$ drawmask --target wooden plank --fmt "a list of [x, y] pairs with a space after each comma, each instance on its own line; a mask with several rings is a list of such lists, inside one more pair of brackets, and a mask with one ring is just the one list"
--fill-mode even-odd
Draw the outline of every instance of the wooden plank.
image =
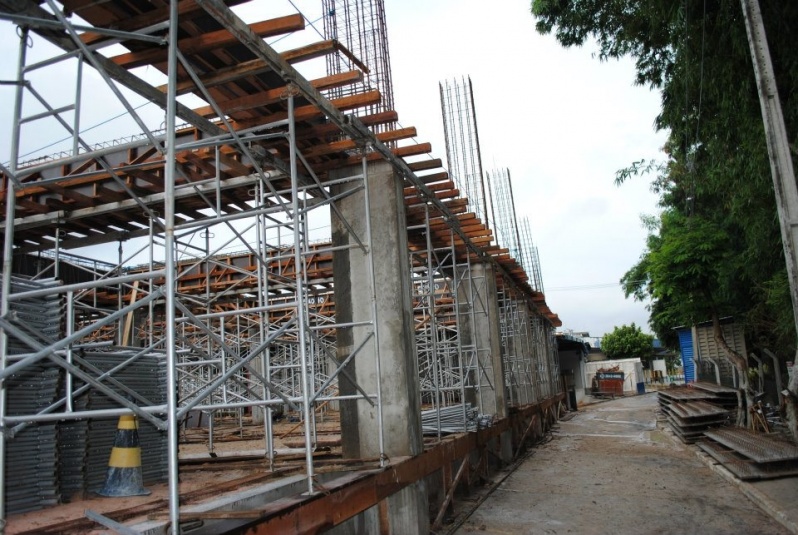
[[[371, 105], [378, 104], [381, 100], [381, 93], [377, 90], [366, 92], [331, 100], [330, 103], [340, 111], [345, 111]], [[270, 115], [245, 121], [235, 121], [235, 128], [238, 130], [255, 126], [283, 120], [287, 118], [287, 111], [281, 111]], [[323, 117], [323, 112], [315, 105], [310, 104], [295, 108], [294, 117], [296, 121], [304, 121]]]
[[439, 168], [443, 167], [441, 159], [429, 159], [411, 163], [407, 164], [413, 172]]
[[97, 204], [116, 201], [120, 201], [131, 198], [125, 192], [109, 189], [99, 183], [95, 183], [94, 188], [95, 196], [98, 197]]
[[[283, 86], [254, 94], [216, 103], [224, 114], [230, 114], [251, 109], [256, 107], [265, 106], [279, 102], [285, 98], [287, 87]], [[359, 71], [347, 71], [347, 72], [312, 80], [310, 85], [319, 90], [323, 90], [347, 85], [363, 80], [363, 74]], [[215, 117], [216, 113], [211, 105], [194, 109], [194, 112], [204, 117]]]
[[424, 175], [416, 175], [423, 184], [429, 185], [441, 181], [449, 180], [450, 176], [448, 172], [444, 171], [445, 172], [441, 172]]
[[220, 150], [219, 159], [220, 163], [229, 168], [226, 172], [230, 173], [230, 176], [244, 176], [252, 173], [251, 169], [237, 160], [221, 151]]
[[[311, 158], [344, 151], [357, 149], [357, 143], [349, 139], [344, 140], [338, 141], [319, 146], [303, 153], [306, 158]], [[376, 134], [376, 137], [383, 142], [388, 142], [411, 137], [415, 137], [417, 134], [415, 127], [408, 127]]]
[[178, 154], [178, 160], [182, 159], [200, 169], [209, 177], [215, 177], [217, 170], [216, 166], [197, 153], [189, 152]]
[[[439, 182], [428, 186], [431, 191], [437, 191], [451, 189], [455, 189], [455, 185], [453, 181], [450, 180], [445, 182]], [[418, 193], [418, 189], [414, 186], [406, 187], [402, 190], [405, 197], [412, 196], [416, 196]]]
[[67, 211], [71, 209], [71, 205], [58, 198], [51, 197], [44, 199], [44, 203], [48, 210], [49, 211], [57, 211], [62, 210]]
[[[321, 124], [315, 124], [311, 126], [305, 126], [297, 128], [297, 139], [322, 138], [328, 138], [336, 136], [342, 136], [343, 134], [338, 126], [330, 122], [326, 122]], [[360, 121], [366, 126], [371, 126], [396, 122], [398, 119], [398, 114], [394, 111], [386, 111], [359, 117]], [[361, 163], [359, 157], [354, 159], [353, 164], [357, 164]]]
[[[412, 156], [429, 153], [431, 150], [431, 144], [427, 142], [423, 142], [401, 147], [392, 148], [392, 153], [401, 157]], [[327, 163], [323, 163], [313, 168], [319, 171], [326, 171], [332, 169], [353, 165], [357, 165], [361, 163], [361, 156], [351, 156], [343, 161], [332, 161]], [[373, 151], [366, 156], [367, 161], [377, 161], [383, 159], [382, 155]], [[394, 114], [396, 112], [389, 112]]]
[[[132, 309], [127, 315], [126, 313], [123, 331], [122, 346], [127, 346], [129, 341], [132, 334], [132, 328], [133, 316], [134, 312]], [[135, 280], [133, 286], [129, 302], [128, 304], [131, 305], [135, 303], [138, 291], [140, 280]]]
[[44, 187], [52, 192], [60, 194], [64, 199], [68, 199], [80, 207], [92, 206], [94, 203], [94, 199], [76, 191], [65, 188], [57, 184], [49, 184]]
[[130, 164], [134, 165], [145, 162], [148, 159], [158, 153], [157, 148], [150, 146], [145, 149], [142, 153], [138, 155], [134, 158], [130, 159]]
[[[455, 189], [455, 190], [438, 191], [434, 192], [436, 198], [440, 200], [448, 199], [452, 199], [460, 196], [460, 191]], [[426, 204], [426, 201], [422, 200], [420, 197], [416, 196], [417, 197], [405, 197], [405, 206], [412, 206], [420, 204]]]
[[[466, 210], [468, 201], [465, 199], [455, 199], [448, 201], [443, 201], [443, 205], [447, 207], [450, 211], [459, 210]], [[413, 207], [409, 207], [406, 212], [408, 215], [415, 214], [423, 215], [425, 212], [425, 206], [415, 206]], [[430, 207], [430, 214], [441, 214], [435, 207]]]
[[[223, 29], [188, 38], [181, 39], [178, 44], [180, 51], [187, 56], [239, 43], [238, 39], [227, 30]], [[263, 38], [270, 37], [304, 29], [304, 18], [299, 13], [251, 24], [248, 26], [254, 33]], [[118, 55], [111, 58], [114, 63], [123, 68], [130, 69], [150, 64], [164, 63], [167, 58], [167, 50], [163, 47], [158, 47]]]
[[26, 211], [43, 214], [51, 211], [48, 207], [44, 205], [27, 198], [16, 199], [16, 205]]
[[[271, 69], [261, 58], [242, 62], [232, 66], [218, 69], [199, 77], [204, 86], [208, 88], [250, 76], [261, 74]], [[337, 50], [334, 41], [330, 40], [315, 43], [283, 52], [279, 55], [290, 64], [301, 62], [332, 54]], [[187, 93], [195, 89], [193, 81], [189, 78], [177, 80], [176, 88], [178, 95]], [[157, 88], [164, 93], [167, 89], [167, 85], [162, 85]]]
[[[145, 28], [169, 19], [170, 11], [168, 4], [144, 13], [117, 20], [114, 24], [114, 29], [122, 31], [133, 31]], [[181, 23], [197, 14], [203, 14], [204, 10], [193, 0], [180, 0], [177, 7], [178, 17]], [[93, 0], [88, 1], [64, 0], [63, 4], [67, 10], [73, 13], [80, 13], [87, 7], [91, 7], [97, 3]], [[79, 36], [85, 44], [93, 44], [110, 38], [91, 32], [85, 32]], [[231, 6], [243, 3], [249, 0], [227, 0], [226, 5]]]

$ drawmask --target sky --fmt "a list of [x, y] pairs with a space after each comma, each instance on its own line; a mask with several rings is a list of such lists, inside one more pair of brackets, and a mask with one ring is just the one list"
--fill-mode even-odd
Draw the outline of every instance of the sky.
[[656, 214], [656, 196], [650, 191], [647, 177], [636, 177], [620, 187], [614, 185], [615, 172], [639, 159], [665, 159], [661, 151], [667, 134], [655, 131], [653, 124], [660, 107], [660, 94], [634, 84], [634, 66], [632, 60], [601, 62], [593, 55], [595, 47], [564, 49], [552, 35], [538, 35], [528, 0], [504, 0], [500, 2], [464, 1], [385, 0], [396, 108], [403, 126], [417, 126], [420, 140], [432, 142], [434, 154], [446, 160], [438, 88], [439, 81], [469, 76], [472, 82], [484, 170], [509, 168], [512, 177], [517, 216], [529, 220], [533, 240], [538, 249], [547, 304], [563, 321], [562, 329], [599, 336], [632, 322], [650, 332], [645, 304], [626, 299], [618, 282], [625, 272], [637, 262], [645, 247], [646, 232], [640, 221], [641, 214]]
[[[489, 3], [472, 0], [385, 0], [395, 105], [402, 127], [416, 126], [419, 142], [432, 142], [433, 156], [446, 159], [438, 84], [443, 81], [468, 77], [472, 80], [484, 171], [508, 168], [512, 176], [517, 218], [529, 220], [533, 240], [538, 249], [547, 303], [563, 322], [562, 329], [600, 336], [620, 325], [634, 323], [650, 333], [645, 305], [625, 298], [618, 282], [644, 251], [646, 234], [639, 216], [656, 213], [656, 196], [649, 191], [650, 178], [638, 177], [617, 188], [614, 183], [615, 172], [639, 159], [661, 159], [666, 135], [652, 127], [660, 105], [659, 93], [634, 85], [634, 66], [630, 60], [599, 62], [594, 47], [563, 49], [552, 36], [536, 33], [529, 0], [503, 0]], [[110, 120], [122, 111], [114, 99], [100, 89], [104, 83], [88, 68], [83, 98], [82, 126], [103, 124], [86, 134], [94, 143], [140, 132], [128, 117]], [[256, 0], [238, 10], [248, 22], [294, 13], [297, 7], [321, 32], [321, 0]], [[53, 105], [63, 105], [73, 94], [74, 63], [67, 63], [29, 75], [37, 87]], [[6, 52], [0, 59], [0, 81], [15, 78], [17, 39], [10, 23], [0, 23], [0, 47]], [[13, 87], [0, 84], [0, 162], [8, 161]], [[64, 143], [48, 146], [64, 136], [55, 123], [24, 138], [22, 154], [45, 147], [41, 155], [65, 149]], [[309, 24], [303, 33], [272, 44], [278, 51], [322, 39]], [[153, 129], [161, 125], [163, 113], [134, 95], [128, 97]], [[34, 60], [48, 47], [36, 37], [29, 53]], [[300, 68], [307, 78], [319, 75], [320, 64]], [[158, 82], [160, 74], [146, 69], [138, 75]], [[42, 110], [32, 104], [30, 113]]]

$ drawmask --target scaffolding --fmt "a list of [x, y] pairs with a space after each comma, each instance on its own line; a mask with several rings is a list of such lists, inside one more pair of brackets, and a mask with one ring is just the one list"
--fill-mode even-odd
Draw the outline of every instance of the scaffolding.
[[[331, 335], [338, 329], [376, 329], [372, 321], [356, 326], [336, 326], [334, 315], [321, 312], [329, 290], [312, 269], [318, 256], [331, 254], [332, 244], [321, 247], [310, 244], [309, 220], [318, 212], [335, 211], [335, 202], [349, 194], [332, 195], [329, 189], [337, 184], [356, 182], [355, 191], [368, 188], [364, 173], [322, 184], [317, 172], [333, 151], [303, 150], [320, 129], [336, 129], [345, 122], [343, 116], [258, 36], [301, 29], [300, 16], [246, 25], [221, 2], [209, 1], [182, 19], [175, 4], [121, 22], [124, 31], [82, 27], [69, 20], [68, 9], [92, 21], [92, 6], [48, 3], [49, 12], [32, 5], [27, 14], [5, 13], [21, 29], [13, 146], [5, 175], [5, 237], [2, 302], [3, 379], [10, 380], [42, 365], [57, 372], [64, 385], [63, 396], [44, 407], [34, 405], [26, 412], [11, 413], [2, 404], [0, 414], [6, 425], [19, 426], [108, 418], [131, 412], [167, 435], [171, 519], [178, 522], [177, 437], [180, 422], [194, 411], [209, 413], [263, 410], [268, 458], [274, 460], [270, 412], [284, 406], [299, 412], [304, 423], [307, 492], [314, 493], [313, 426], [317, 406], [339, 399], [335, 383], [342, 369], [331, 364]], [[74, 104], [58, 107], [48, 105], [27, 78], [32, 70], [76, 58], [79, 66], [89, 62], [145, 134], [139, 138], [98, 149], [85, 142], [79, 125], [82, 77], [79, 70]], [[179, 28], [190, 35], [216, 24], [218, 35], [235, 36], [247, 50], [236, 52], [250, 71], [227, 77], [258, 87], [276, 110], [253, 118], [252, 107], [222, 90], [209, 67], [218, 56], [198, 37], [177, 37]], [[117, 354], [118, 367], [147, 356], [158, 359], [165, 369], [163, 399], [156, 400], [113, 378], [120, 372], [89, 366], [77, 354], [90, 350]], [[73, 151], [57, 159], [19, 164], [22, 125], [53, 117], [74, 137]], [[136, 65], [145, 59], [167, 67], [166, 92], [157, 98], [167, 112], [165, 133], [151, 131], [114, 81], [153, 100], [156, 89], [119, 67]], [[107, 243], [119, 240], [119, 264], [96, 264], [73, 283], [42, 282], [44, 273], [75, 265], [61, 251], [78, 245]], [[49, 324], [63, 331], [37, 338], [27, 333], [21, 310], [33, 299], [65, 303]], [[13, 284], [15, 255], [52, 250], [52, 266]], [[39, 64], [26, 63], [30, 27], [65, 51]], [[116, 408], [90, 409], [77, 402], [85, 388], [96, 390], [116, 401]], [[317, 100], [336, 117], [307, 130], [308, 98]], [[200, 111], [187, 109], [175, 99], [180, 89], [199, 95], [208, 105]], [[96, 51], [120, 40], [134, 51], [108, 59]], [[218, 259], [223, 248], [245, 248], [244, 263]], [[21, 103], [32, 95], [48, 112], [26, 116]], [[380, 394], [359, 388], [356, 398], [379, 406]], [[121, 244], [138, 237], [147, 238], [123, 257]], [[267, 70], [283, 73], [282, 87], [259, 74]], [[99, 201], [74, 185], [82, 181], [105, 199]], [[143, 256], [150, 259], [145, 265], [127, 269], [131, 259]], [[356, 237], [362, 250], [369, 251], [369, 234]], [[169, 46], [143, 50], [134, 43], [162, 45], [166, 40]], [[164, 22], [141, 29], [136, 25], [155, 18]], [[178, 116], [192, 126], [178, 130]], [[226, 239], [211, 241], [214, 233], [225, 233]], [[365, 153], [345, 156], [362, 162]], [[73, 112], [74, 122], [63, 120], [64, 113]]]
[[[362, 213], [369, 214], [368, 163], [385, 159], [403, 183], [422, 397], [435, 408], [462, 406], [463, 426], [470, 417], [466, 404], [482, 407], [486, 387], [495, 388], [490, 350], [466, 336], [481, 315], [489, 314], [488, 278], [475, 273], [475, 264], [490, 263], [516, 298], [504, 307], [507, 329], [524, 328], [523, 314], [531, 314], [538, 338], [516, 343], [512, 352], [538, 351], [538, 361], [513, 374], [517, 385], [530, 383], [530, 366], [537, 372], [538, 391], [551, 393], [552, 345], [545, 340], [556, 317], [532, 304], [521, 265], [494, 241], [486, 217], [477, 217], [444, 171], [419, 176], [403, 157], [426, 156], [424, 145], [392, 150], [380, 141], [409, 138], [407, 129], [391, 130], [392, 105], [379, 109], [380, 91], [332, 92], [362, 79], [358, 66], [310, 82], [292, 66], [324, 53], [338, 62], [354, 54], [326, 41], [277, 53], [263, 38], [302, 30], [303, 16], [293, 15], [246, 24], [221, 0], [141, 5], [137, 2], [47, 1], [43, 6], [0, 0], [1, 18], [19, 25], [19, 50], [10, 163], [2, 168], [5, 219], [0, 318], [0, 419], [7, 430], [0, 445], [0, 458], [27, 438], [56, 444], [55, 428], [61, 426], [64, 436], [85, 437], [96, 424], [134, 413], [160, 441], [172, 526], [179, 526], [178, 441], [181, 425], [194, 415], [258, 416], [263, 425], [264, 453], [272, 466], [275, 460], [273, 414], [288, 410], [300, 416], [304, 445], [303, 487], [309, 495], [319, 491], [314, 460], [317, 417], [336, 404], [349, 401], [376, 407], [381, 464], [385, 463], [380, 383], [365, 389], [347, 371], [347, 363], [370, 357], [379, 371], [379, 331], [374, 309], [365, 321], [339, 323], [334, 306], [333, 256], [350, 251], [364, 255], [370, 274], [358, 290], [376, 295], [370, 223], [361, 231], [339, 211], [339, 202], [363, 192]], [[108, 94], [143, 134], [98, 146], [87, 141], [82, 123], [84, 65], [88, 63]], [[71, 150], [24, 163], [19, 155], [32, 126], [44, 120], [56, 121], [71, 137]], [[78, 67], [70, 104], [50, 103], [38, 89], [30, 73], [62, 64]], [[333, 219], [352, 236], [351, 243], [312, 240], [315, 223]], [[165, 129], [151, 129], [130, 95], [154, 104], [165, 114]], [[34, 33], [60, 50], [34, 63], [26, 59]], [[45, 394], [21, 406], [13, 384], [33, 380]], [[355, 331], [362, 343], [343, 354], [335, 340]], [[369, 18], [384, 30], [382, 2], [369, 5]], [[86, 257], [78, 248], [103, 246], [102, 261]], [[7, 462], [0, 466], [0, 489], [15, 474]], [[147, 81], [132, 71], [144, 65], [161, 74]], [[122, 44], [126, 51], [113, 56], [104, 55], [107, 48]], [[3, 495], [0, 511], [20, 510]], [[339, 377], [354, 387], [349, 394], [339, 392]], [[325, 10], [340, 15], [349, 9], [337, 3]], [[192, 108], [179, 97], [184, 95], [202, 100]], [[373, 56], [387, 62], [387, 40], [377, 39], [386, 54]], [[389, 68], [374, 81], [391, 84]], [[44, 111], [30, 111], [25, 99], [33, 99]], [[357, 169], [335, 179], [332, 170]], [[44, 320], [37, 328], [29, 322], [37, 313]], [[54, 495], [44, 482], [38, 496]], [[151, 383], [137, 380], [153, 369]], [[54, 466], [54, 450], [42, 453]], [[70, 486], [89, 485], [70, 477]], [[444, 429], [436, 412], [438, 437]], [[378, 127], [391, 135], [377, 138]]]

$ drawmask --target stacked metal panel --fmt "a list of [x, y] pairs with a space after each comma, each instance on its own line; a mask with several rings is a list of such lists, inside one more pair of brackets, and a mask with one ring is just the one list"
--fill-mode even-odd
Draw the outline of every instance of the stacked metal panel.
[[[6, 474], [6, 506], [8, 514], [22, 513], [58, 503], [59, 495], [57, 484], [57, 431], [55, 423], [37, 423], [18, 428], [7, 441]], [[54, 366], [47, 366], [47, 361], [39, 361], [6, 379], [7, 415], [18, 416], [38, 413], [55, 402], [59, 381], [59, 369]], [[9, 318], [13, 324], [31, 338], [42, 344], [57, 337], [60, 329], [61, 302], [54, 296], [11, 301]], [[12, 293], [16, 293], [56, 285], [56, 280], [34, 281], [15, 277], [11, 282]], [[9, 336], [7, 345], [9, 358], [36, 351], [16, 336]]]
[[[66, 426], [73, 437], [83, 436], [83, 450], [76, 439], [73, 443], [74, 449], [69, 451], [76, 464], [85, 461], [85, 472], [83, 481], [78, 485], [76, 480], [72, 479], [64, 482], [72, 493], [77, 490], [93, 491], [103, 486], [105, 480], [109, 458], [117, 431], [118, 418], [109, 418], [70, 423]], [[113, 378], [145, 398], [146, 402], [137, 399], [138, 404], [157, 405], [165, 403], [166, 383], [166, 363], [162, 354], [153, 353], [138, 357], [135, 361], [113, 373]], [[167, 480], [167, 435], [148, 422], [139, 419], [139, 439], [141, 446], [143, 480], [149, 484]], [[136, 354], [134, 349], [118, 349], [106, 351], [94, 351], [83, 355], [84, 359], [103, 372], [107, 371], [123, 363]], [[90, 390], [82, 400], [87, 410], [118, 409], [118, 403], [96, 390]], [[111, 383], [105, 383], [118, 393], [125, 395], [119, 387]]]
[[713, 403], [717, 404], [727, 409], [732, 410], [736, 408], [738, 404], [738, 392], [736, 389], [712, 383], [702, 382], [694, 382], [692, 387], [707, 392], [713, 395]]
[[[8, 441], [6, 498], [8, 515], [34, 510], [69, 499], [74, 495], [102, 487], [105, 480], [109, 457], [116, 435], [118, 418], [66, 420], [60, 422], [28, 424], [19, 428]], [[7, 379], [8, 416], [35, 415], [64, 397], [66, 372], [46, 358]], [[54, 293], [45, 296], [11, 301], [9, 319], [17, 330], [44, 347], [61, 337], [63, 313], [63, 297]], [[165, 403], [166, 383], [166, 364], [162, 353], [153, 352], [141, 356], [113, 373], [112, 377], [140, 396], [135, 402], [142, 405], [159, 405]], [[139, 436], [142, 449], [142, 470], [144, 481], [151, 484], [167, 479], [167, 435], [148, 422], [140, 422]], [[139, 350], [130, 348], [110, 348], [106, 350], [80, 351], [77, 355], [102, 372], [108, 371], [131, 359]], [[74, 411], [117, 409], [120, 405], [96, 389], [89, 389], [73, 398]], [[12, 293], [49, 288], [59, 285], [57, 280], [32, 280], [15, 276], [12, 280]], [[11, 331], [8, 341], [8, 354], [11, 362], [37, 350]], [[118, 393], [125, 395], [123, 389], [106, 379], [104, 383]], [[84, 384], [75, 378], [74, 391]], [[89, 375], [97, 375], [96, 371], [83, 368]]]
[[[84, 420], [59, 421], [58, 428], [59, 460], [58, 466], [59, 472], [59, 485], [62, 502], [69, 502], [75, 493], [82, 493], [86, 476], [86, 450], [88, 422]], [[74, 401], [74, 410], [79, 411], [85, 410], [87, 401], [86, 396], [82, 396]]]
[[697, 443], [699, 447], [721, 463], [738, 478], [744, 480], [768, 479], [798, 475], [798, 447], [786, 438], [775, 435], [758, 434], [746, 429], [734, 427], [707, 431], [705, 434], [708, 439]]
[[713, 392], [711, 388], [699, 388], [694, 384], [690, 386], [674, 387], [659, 391], [658, 398], [661, 411], [666, 417], [669, 425], [676, 435], [685, 443], [692, 443], [702, 437], [704, 432], [708, 429], [729, 424], [732, 413], [731, 411], [736, 405], [736, 391], [734, 395], [734, 403], [730, 406], [728, 392]]
[[675, 402], [670, 405], [666, 414], [670, 425], [674, 432], [686, 443], [690, 443], [702, 437], [706, 430], [716, 427], [728, 425], [730, 421], [730, 413], [727, 409], [706, 401], [692, 401], [688, 402]]
[[[9, 514], [22, 513], [58, 503], [59, 499], [57, 484], [57, 450], [56, 423], [38, 423], [28, 425], [8, 441], [6, 463], [6, 488], [7, 510]], [[57, 369], [34, 366], [8, 379], [7, 388], [7, 415], [14, 416], [34, 413], [52, 404], [55, 399], [59, 377]]]

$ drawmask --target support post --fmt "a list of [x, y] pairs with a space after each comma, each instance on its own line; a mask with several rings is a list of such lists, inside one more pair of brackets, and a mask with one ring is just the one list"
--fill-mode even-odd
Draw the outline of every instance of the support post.
[[174, 199], [176, 172], [176, 152], [175, 148], [176, 130], [177, 37], [178, 21], [178, 0], [170, 0], [170, 24], [168, 38], [168, 80], [166, 118], [166, 156], [164, 190], [165, 195], [164, 204], [165, 305], [166, 353], [167, 411], [168, 477], [169, 516], [173, 534], [180, 534], [179, 515], [178, 448], [179, 431], [177, 423], [177, 363], [175, 326], [176, 314], [176, 270], [175, 255], [176, 251], [175, 228], [175, 203]]

